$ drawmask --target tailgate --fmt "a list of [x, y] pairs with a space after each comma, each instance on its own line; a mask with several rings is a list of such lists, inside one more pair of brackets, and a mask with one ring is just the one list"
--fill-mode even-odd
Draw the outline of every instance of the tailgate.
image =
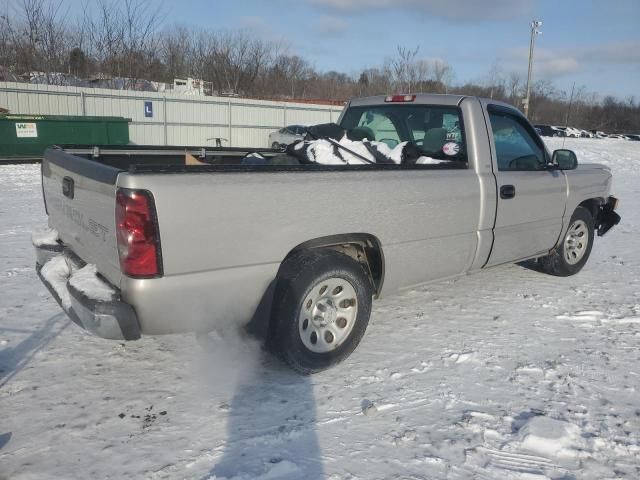
[[91, 160], [70, 154], [58, 149], [46, 149], [42, 165], [43, 192], [47, 209], [49, 226], [57, 230], [61, 241], [84, 261], [96, 265], [98, 272], [119, 288], [121, 276], [115, 229], [116, 187], [117, 176], [122, 170]]

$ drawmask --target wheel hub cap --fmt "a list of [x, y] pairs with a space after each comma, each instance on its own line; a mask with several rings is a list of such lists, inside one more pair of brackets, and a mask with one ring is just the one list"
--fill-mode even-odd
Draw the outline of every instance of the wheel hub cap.
[[336, 349], [346, 340], [352, 331], [357, 317], [357, 298], [355, 289], [346, 279], [334, 277], [316, 283], [310, 290], [305, 297], [298, 316], [298, 328], [301, 339], [306, 348], [317, 353], [325, 353]]
[[331, 298], [321, 298], [313, 308], [312, 315], [313, 322], [316, 327], [325, 327], [334, 323], [337, 318], [337, 307]]
[[569, 265], [576, 265], [584, 256], [586, 252], [589, 240], [589, 231], [586, 223], [582, 220], [576, 220], [569, 228], [564, 243], [564, 249], [565, 259]]

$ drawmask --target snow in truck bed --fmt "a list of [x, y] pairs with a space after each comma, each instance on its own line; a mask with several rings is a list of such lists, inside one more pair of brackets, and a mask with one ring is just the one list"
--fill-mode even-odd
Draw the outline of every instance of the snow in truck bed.
[[[192, 335], [147, 338], [127, 344], [92, 337], [71, 323], [36, 277], [30, 233], [46, 226], [37, 165], [0, 166], [0, 479], [96, 478], [203, 479], [452, 479], [640, 479], [640, 143], [616, 140], [566, 139], [566, 147], [575, 149], [581, 162], [602, 162], [613, 168], [615, 193], [621, 198], [622, 223], [595, 244], [590, 261], [579, 275], [567, 278], [550, 277], [514, 264], [377, 301], [367, 334], [357, 351], [341, 366], [310, 378], [297, 376], [263, 355], [255, 344], [226, 334], [198, 340]], [[550, 146], [559, 148], [563, 139], [549, 139]]]
[[[333, 165], [377, 163], [376, 156], [371, 152], [374, 151], [389, 163], [402, 164], [404, 150], [408, 142], [402, 142], [391, 148], [385, 142], [370, 141], [366, 139], [362, 141], [351, 141], [346, 135], [338, 141], [322, 139], [295, 143], [294, 149], [298, 150], [305, 148], [309, 161], [320, 164]], [[426, 156], [421, 156], [416, 159], [415, 164], [436, 164], [447, 163], [447, 161], [436, 159]]]

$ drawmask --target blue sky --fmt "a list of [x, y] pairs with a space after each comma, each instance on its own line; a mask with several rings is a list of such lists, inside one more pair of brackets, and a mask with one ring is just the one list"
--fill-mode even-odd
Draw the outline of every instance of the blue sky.
[[543, 21], [542, 33], [536, 40], [534, 79], [550, 79], [561, 89], [570, 91], [573, 81], [602, 96], [610, 94], [623, 98], [633, 95], [640, 100], [640, 0], [325, 0], [158, 0], [163, 6], [165, 23], [214, 29], [245, 29], [260, 37], [284, 42], [289, 48], [289, 52], [302, 55], [321, 71], [334, 70], [357, 75], [363, 68], [381, 65], [385, 58], [393, 55], [398, 45], [414, 48], [420, 45], [419, 58], [445, 60], [453, 67], [455, 84], [486, 80], [494, 65], [507, 74], [513, 70], [526, 76], [530, 21], [535, 18]]

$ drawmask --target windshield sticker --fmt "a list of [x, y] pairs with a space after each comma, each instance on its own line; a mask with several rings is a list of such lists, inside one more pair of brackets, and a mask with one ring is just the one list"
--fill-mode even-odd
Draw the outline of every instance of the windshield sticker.
[[460, 150], [460, 148], [459, 144], [452, 142], [447, 142], [442, 148], [442, 150], [444, 154], [450, 156], [454, 156], [458, 154]]

